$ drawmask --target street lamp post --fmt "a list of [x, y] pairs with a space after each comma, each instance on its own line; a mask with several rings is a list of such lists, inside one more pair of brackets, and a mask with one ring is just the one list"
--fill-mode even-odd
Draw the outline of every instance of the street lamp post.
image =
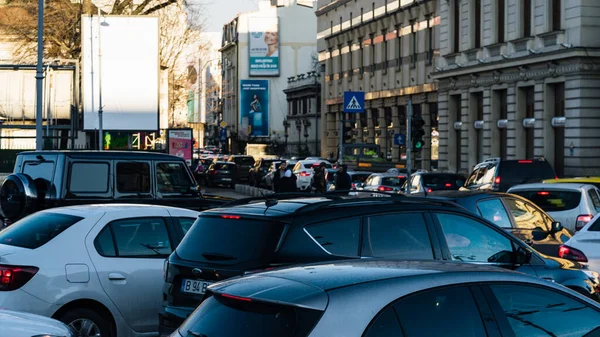
[[38, 22], [37, 51], [36, 82], [36, 150], [41, 151], [43, 148], [43, 113], [42, 109], [43, 101], [43, 81], [44, 77], [43, 68], [43, 55], [44, 49], [43, 40], [44, 18], [44, 8], [45, 4], [44, 0], [38, 0]]

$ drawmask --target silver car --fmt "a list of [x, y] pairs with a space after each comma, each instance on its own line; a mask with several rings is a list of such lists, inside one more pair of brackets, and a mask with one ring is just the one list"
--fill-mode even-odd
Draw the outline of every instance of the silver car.
[[209, 287], [211, 295], [170, 337], [208, 336], [213, 337], [255, 336], [268, 337], [315, 337], [458, 336], [462, 337], [501, 336], [600, 336], [600, 305], [564, 287], [545, 280], [531, 277], [523, 274], [487, 266], [449, 262], [411, 261], [395, 261], [371, 259], [326, 263], [293, 267], [250, 275], [217, 283]]
[[74, 335], [72, 330], [68, 326], [61, 322], [53, 319], [29, 313], [12, 311], [0, 309], [0, 336], [5, 337], [30, 337], [34, 336], [38, 337], [73, 337]]

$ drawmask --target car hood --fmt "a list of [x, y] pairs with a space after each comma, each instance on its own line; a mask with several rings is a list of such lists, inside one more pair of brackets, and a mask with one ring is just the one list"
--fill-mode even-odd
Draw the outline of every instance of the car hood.
[[37, 315], [22, 312], [18, 312], [0, 309], [0, 336], [9, 336], [13, 337], [30, 336], [43, 335], [71, 337], [73, 336], [71, 331], [65, 324], [53, 319]]

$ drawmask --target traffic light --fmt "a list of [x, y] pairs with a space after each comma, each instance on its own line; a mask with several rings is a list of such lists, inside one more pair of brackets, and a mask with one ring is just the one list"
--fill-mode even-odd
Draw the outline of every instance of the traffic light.
[[420, 116], [414, 116], [411, 122], [411, 133], [412, 149], [415, 153], [421, 151], [425, 144], [423, 137], [424, 137], [425, 133], [424, 127], [425, 123], [424, 119]]
[[344, 143], [349, 143], [352, 139], [353, 135], [352, 134], [352, 129], [348, 124], [344, 123], [343, 130], [343, 135]]

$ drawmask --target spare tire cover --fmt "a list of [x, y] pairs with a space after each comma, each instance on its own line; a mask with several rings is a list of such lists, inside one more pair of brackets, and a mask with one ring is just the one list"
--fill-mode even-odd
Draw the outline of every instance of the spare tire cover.
[[27, 175], [19, 173], [17, 174], [12, 174], [7, 177], [0, 188], [0, 207], [4, 215], [7, 219], [14, 220], [18, 219], [26, 215], [36, 211], [38, 195], [36, 186], [33, 180]]

